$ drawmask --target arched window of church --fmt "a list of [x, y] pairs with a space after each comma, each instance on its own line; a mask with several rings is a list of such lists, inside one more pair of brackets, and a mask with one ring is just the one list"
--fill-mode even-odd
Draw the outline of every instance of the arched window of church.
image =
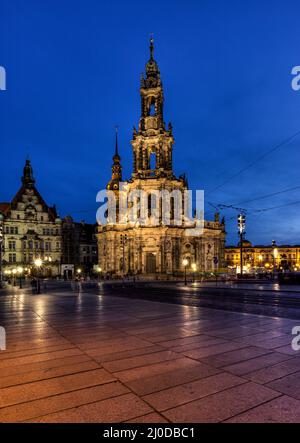
[[155, 99], [156, 98], [152, 97], [150, 99], [148, 111], [148, 116], [155, 116], [156, 114], [155, 103]]
[[174, 197], [171, 197], [170, 200], [170, 220], [172, 221], [174, 220], [175, 208], [175, 202]]
[[148, 194], [148, 217], [152, 216], [155, 217], [159, 217], [159, 211], [158, 213], [159, 205], [159, 199], [156, 193]]
[[155, 116], [155, 104], [153, 103], [151, 103], [149, 113], [150, 116]]
[[148, 196], [148, 217], [152, 216], [151, 215], [152, 199], [152, 197], [150, 193]]
[[156, 169], [156, 155], [153, 151], [150, 155], [150, 169], [152, 170]]

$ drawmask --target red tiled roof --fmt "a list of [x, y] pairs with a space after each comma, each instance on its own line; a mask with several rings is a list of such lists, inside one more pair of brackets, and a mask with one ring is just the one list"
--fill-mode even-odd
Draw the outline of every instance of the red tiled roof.
[[[21, 187], [14, 197], [11, 203], [0, 203], [0, 210], [4, 215], [8, 215], [11, 209], [16, 209], [17, 205], [18, 202], [21, 201], [22, 196], [25, 191], [25, 187], [21, 185]], [[38, 191], [34, 186], [33, 188], [34, 192], [43, 208], [43, 211], [48, 213], [50, 217], [51, 221], [56, 221], [54, 220], [58, 217], [57, 212], [55, 206], [51, 207], [48, 206]]]
[[10, 211], [10, 203], [4, 202], [2, 203], [0, 203], [0, 212], [5, 215], [9, 213], [8, 212]]

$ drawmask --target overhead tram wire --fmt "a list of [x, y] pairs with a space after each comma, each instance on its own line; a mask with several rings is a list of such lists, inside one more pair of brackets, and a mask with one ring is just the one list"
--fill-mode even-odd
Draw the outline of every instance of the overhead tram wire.
[[241, 202], [237, 203], [238, 204], [250, 203], [251, 202], [263, 199], [275, 196], [285, 193], [300, 189], [300, 186], [295, 186], [297, 187], [294, 187], [279, 191], [269, 194], [268, 194], [254, 198], [249, 200], [245, 200]]
[[[295, 205], [300, 204], [300, 200], [296, 201], [290, 202], [280, 205], [264, 208], [259, 209], [253, 208], [238, 208], [231, 205], [219, 205], [220, 210], [221, 209], [230, 209], [235, 210], [239, 212], [246, 213], [254, 213], [258, 215], [260, 213], [266, 212], [272, 210], [279, 209], [283, 207], [291, 206]], [[236, 216], [229, 217], [229, 221], [237, 217]]]
[[251, 162], [246, 166], [236, 173], [227, 179], [221, 184], [212, 189], [212, 190], [208, 191], [207, 195], [211, 194], [225, 185], [232, 180], [240, 175], [244, 172], [249, 169], [261, 160], [285, 145], [291, 141], [300, 134], [300, 130], [299, 130], [283, 141], [276, 145], [272, 148], [260, 156], [255, 160]]
[[300, 200], [292, 202], [291, 202], [280, 205], [275, 206], [267, 208], [260, 209], [256, 209], [255, 212], [265, 212], [271, 210], [278, 209], [283, 207], [290, 206], [298, 204], [300, 204]]
[[243, 204], [252, 202], [283, 194], [285, 193], [294, 191], [300, 189], [300, 186], [296, 186], [294, 187], [278, 191], [268, 194], [263, 195], [252, 199], [246, 200], [237, 203], [229, 204], [231, 203], [223, 204], [213, 204], [212, 202], [208, 202], [209, 205], [216, 209], [224, 209], [228, 208], [240, 210], [244, 208], [237, 208], [233, 206], [237, 205], [241, 205]]

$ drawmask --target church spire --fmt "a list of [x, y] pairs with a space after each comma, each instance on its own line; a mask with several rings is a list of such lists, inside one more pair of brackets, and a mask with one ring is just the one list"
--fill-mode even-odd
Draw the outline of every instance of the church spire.
[[115, 147], [115, 156], [113, 157], [119, 157], [118, 148], [118, 127], [116, 124], [115, 129], [116, 134]]
[[153, 87], [161, 85], [160, 84], [160, 73], [157, 62], [155, 61], [154, 56], [154, 40], [153, 35], [151, 35], [150, 40], [150, 58], [146, 65], [146, 77], [144, 80], [146, 87], [150, 85]]
[[25, 165], [23, 169], [23, 175], [21, 179], [22, 180], [22, 184], [26, 187], [31, 187], [35, 184], [35, 180], [33, 174], [33, 170], [29, 159], [27, 157]]
[[116, 136], [115, 141], [115, 151], [113, 156], [112, 173], [111, 179], [107, 185], [107, 189], [112, 190], [118, 190], [119, 188], [119, 182], [122, 181], [122, 173], [121, 158], [119, 154], [118, 143], [118, 126], [116, 126], [115, 129]]
[[150, 60], [154, 60], [153, 53], [154, 55], [154, 41], [153, 34], [151, 34], [150, 39]]

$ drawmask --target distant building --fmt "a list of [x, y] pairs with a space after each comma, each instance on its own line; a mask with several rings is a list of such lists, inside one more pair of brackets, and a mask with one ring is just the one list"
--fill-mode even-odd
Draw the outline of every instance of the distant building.
[[[274, 268], [278, 270], [300, 270], [300, 245], [258, 245], [254, 246], [247, 240], [243, 240], [243, 268], [245, 272], [258, 269], [266, 271], [272, 271]], [[225, 258], [227, 267], [239, 271], [240, 267], [240, 246], [225, 246]]]
[[75, 222], [71, 216], [66, 216], [62, 221], [62, 259], [61, 274], [66, 278], [72, 278], [80, 268], [82, 274], [86, 275], [90, 275], [98, 261], [98, 251], [96, 234], [97, 224], [90, 224], [83, 222]]
[[[31, 164], [27, 159], [21, 180], [22, 184], [19, 190], [11, 202], [0, 203], [0, 212], [3, 217], [3, 247], [2, 262], [4, 274], [16, 273], [17, 269], [25, 274], [35, 274], [38, 272], [44, 276], [56, 276], [60, 274], [61, 252], [61, 219], [58, 217], [55, 206], [51, 207], [47, 205], [35, 186], [35, 181]], [[39, 270], [34, 263], [36, 259], [42, 259], [42, 264]]]

